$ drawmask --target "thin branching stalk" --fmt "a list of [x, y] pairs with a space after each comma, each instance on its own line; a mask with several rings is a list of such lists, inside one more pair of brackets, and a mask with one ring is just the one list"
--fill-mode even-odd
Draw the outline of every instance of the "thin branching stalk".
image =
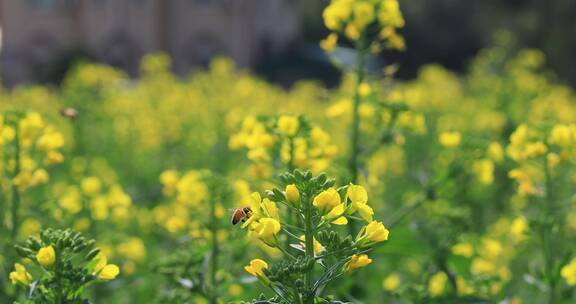
[[56, 304], [62, 304], [64, 303], [64, 299], [62, 281], [62, 266], [61, 268], [62, 262], [62, 258], [61, 249], [62, 248], [58, 247], [56, 249], [57, 251], [55, 265], [56, 295]]
[[364, 34], [363, 33], [356, 43], [356, 81], [354, 91], [352, 118], [351, 148], [349, 163], [349, 170], [352, 183], [357, 183], [358, 178], [360, 151], [360, 124], [359, 109], [361, 102], [361, 97], [359, 91], [360, 86], [364, 80], [364, 76], [366, 51]]
[[217, 281], [216, 274], [218, 267], [218, 262], [219, 246], [217, 238], [217, 224], [218, 220], [216, 216], [216, 202], [213, 200], [211, 200], [210, 222], [211, 232], [211, 237], [212, 253], [211, 258], [210, 277], [211, 291], [210, 300], [211, 304], [216, 304], [218, 299], [217, 294]]
[[[314, 238], [314, 229], [312, 221], [312, 202], [311, 198], [307, 197], [302, 197], [303, 201], [305, 210], [305, 253], [308, 258], [314, 259], [314, 246], [313, 242]], [[314, 296], [312, 292], [313, 288], [313, 264], [307, 272], [305, 278], [305, 289], [307, 294], [305, 295], [304, 302], [306, 304], [314, 304]]]
[[553, 195], [553, 184], [550, 169], [546, 157], [544, 157], [545, 189], [545, 220], [544, 225], [542, 225], [542, 241], [543, 245], [542, 248], [545, 260], [545, 273], [547, 277], [548, 287], [548, 303], [551, 304], [555, 303], [557, 280], [557, 275], [555, 272], [554, 253], [553, 234], [554, 224], [552, 220], [554, 213], [554, 209], [555, 199]]
[[[20, 197], [20, 192], [17, 185], [12, 182], [11, 190], [12, 192], [12, 206], [11, 210], [12, 228], [12, 232], [11, 236], [13, 241], [17, 238], [19, 226], [19, 219]], [[12, 178], [14, 180], [20, 173], [21, 166], [20, 153], [20, 138], [19, 129], [17, 124], [15, 124], [14, 129], [15, 129], [14, 146], [14, 156], [15, 166]]]

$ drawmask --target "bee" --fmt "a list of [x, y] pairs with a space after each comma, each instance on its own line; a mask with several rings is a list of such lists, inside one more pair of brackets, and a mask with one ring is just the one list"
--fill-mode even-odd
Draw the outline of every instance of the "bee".
[[78, 111], [74, 108], [70, 107], [66, 107], [59, 110], [60, 114], [60, 115], [73, 121], [75, 120], [78, 114]]
[[232, 224], [235, 225], [239, 222], [243, 223], [252, 216], [252, 209], [248, 206], [243, 206], [245, 207], [240, 207], [233, 210], [232, 217]]

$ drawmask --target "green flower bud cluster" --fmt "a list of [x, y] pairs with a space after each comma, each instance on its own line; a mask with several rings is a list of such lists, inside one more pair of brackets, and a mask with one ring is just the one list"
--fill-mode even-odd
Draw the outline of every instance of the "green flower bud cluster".
[[[372, 262], [367, 253], [387, 239], [389, 233], [384, 224], [373, 219], [374, 212], [368, 203], [368, 194], [362, 186], [351, 184], [334, 189], [335, 180], [330, 178], [324, 173], [315, 176], [309, 171], [293, 170], [279, 175], [280, 187], [266, 191], [266, 196], [262, 199], [259, 193], [253, 193], [251, 208], [253, 214], [243, 226], [252, 234], [256, 234], [264, 244], [278, 249], [284, 253], [285, 259], [270, 265], [262, 259], [253, 259], [244, 269], [275, 292], [277, 299], [265, 300], [271, 303], [337, 303], [321, 294], [328, 284], [356, 269], [367, 266]], [[336, 226], [347, 225], [351, 221], [367, 221], [356, 237], [349, 235], [341, 235], [341, 231]], [[251, 303], [265, 303], [260, 300]]]
[[86, 286], [97, 280], [106, 281], [114, 279], [119, 273], [118, 266], [111, 264], [107, 264], [107, 259], [95, 245], [95, 240], [85, 238], [81, 233], [75, 232], [70, 229], [62, 230], [49, 228], [40, 232], [40, 238], [30, 237], [20, 245], [15, 245], [15, 250], [23, 260], [25, 265], [16, 263], [14, 272], [10, 273], [10, 278], [14, 284], [18, 284], [28, 289], [26, 303], [79, 303], [86, 300], [83, 295]]

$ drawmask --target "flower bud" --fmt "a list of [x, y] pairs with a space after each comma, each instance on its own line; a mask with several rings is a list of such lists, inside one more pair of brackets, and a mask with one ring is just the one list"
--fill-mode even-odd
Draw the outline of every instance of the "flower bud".
[[294, 205], [299, 205], [300, 203], [300, 194], [298, 189], [295, 184], [291, 184], [286, 186], [285, 191], [287, 200]]

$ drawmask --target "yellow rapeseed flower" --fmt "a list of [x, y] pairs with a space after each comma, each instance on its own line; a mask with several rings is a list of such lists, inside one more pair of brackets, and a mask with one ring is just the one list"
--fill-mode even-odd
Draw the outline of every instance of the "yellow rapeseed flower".
[[281, 226], [278, 220], [271, 218], [263, 218], [251, 225], [251, 229], [257, 234], [258, 238], [267, 244], [275, 244], [276, 240], [275, 235], [281, 230]]
[[109, 264], [105, 266], [104, 266], [99, 273], [98, 276], [99, 279], [104, 281], [108, 281], [112, 280], [116, 278], [120, 272], [120, 270], [118, 266], [113, 264]]
[[341, 203], [328, 212], [324, 217], [325, 219], [333, 224], [338, 225], [344, 225], [348, 223], [348, 221], [346, 217], [342, 216], [344, 212], [345, 205]]
[[439, 135], [439, 141], [441, 145], [449, 148], [453, 148], [459, 146], [461, 141], [461, 134], [458, 132], [444, 132]]
[[55, 264], [56, 257], [56, 253], [54, 247], [51, 245], [48, 246], [40, 248], [36, 256], [36, 258], [39, 264], [46, 268], [50, 267]]
[[115, 279], [120, 272], [119, 267], [113, 264], [108, 264], [107, 256], [102, 253], [100, 253], [93, 259], [97, 261], [94, 269], [94, 273], [100, 280], [109, 281]]
[[337, 34], [333, 33], [332, 33], [327, 36], [327, 37], [320, 41], [320, 46], [324, 51], [328, 52], [332, 52], [336, 47], [338, 42], [338, 38]]
[[249, 273], [254, 276], [259, 277], [264, 277], [265, 275], [263, 271], [263, 270], [268, 268], [268, 264], [263, 260], [259, 259], [254, 259], [250, 261], [249, 265], [245, 266], [244, 269]]
[[283, 115], [279, 117], [277, 125], [279, 131], [285, 135], [290, 136], [294, 136], [298, 132], [300, 125], [299, 119], [297, 116], [287, 115]]
[[358, 88], [358, 94], [363, 97], [365, 97], [371, 94], [372, 92], [371, 86], [367, 83], [361, 83]]
[[347, 272], [349, 272], [355, 269], [361, 268], [366, 266], [372, 263], [372, 259], [370, 259], [367, 254], [362, 254], [360, 255], [354, 255], [352, 256], [350, 261], [346, 264], [345, 268]]
[[389, 231], [382, 222], [372, 221], [366, 226], [362, 229], [363, 232], [356, 241], [361, 245], [364, 245], [383, 241], [388, 240], [389, 235]]
[[446, 284], [448, 280], [448, 279], [447, 275], [443, 272], [438, 272], [431, 276], [429, 281], [428, 284], [428, 291], [432, 297], [436, 297], [441, 295], [444, 293]]
[[569, 262], [569, 263], [562, 267], [561, 271], [561, 275], [566, 281], [568, 285], [572, 286], [576, 285], [576, 257]]
[[504, 151], [502, 147], [499, 143], [495, 142], [491, 142], [493, 143], [490, 143], [487, 149], [487, 154], [489, 158], [496, 162], [499, 162], [503, 160], [504, 156]]
[[369, 2], [356, 2], [353, 7], [353, 22], [360, 30], [364, 30], [364, 28], [375, 20], [374, 5]]
[[389, 275], [383, 280], [382, 285], [383, 289], [389, 292], [395, 292], [399, 288], [401, 283], [401, 279], [399, 275], [396, 273], [392, 273]]
[[471, 257], [474, 253], [474, 248], [472, 244], [465, 242], [463, 243], [459, 243], [455, 245], [451, 248], [452, 253], [456, 255], [460, 255], [466, 257]]
[[347, 190], [347, 196], [353, 204], [366, 204], [368, 200], [368, 196], [367, 192], [363, 186], [350, 184]]
[[26, 268], [21, 264], [19, 263], [14, 264], [15, 270], [10, 273], [9, 275], [10, 281], [11, 279], [12, 284], [20, 284], [26, 286], [27, 286], [32, 282], [32, 278], [31, 274], [27, 272]]
[[278, 209], [275, 203], [266, 198], [262, 201], [262, 204], [261, 206], [263, 211], [266, 216], [274, 219], [279, 222], [279, 216]]
[[573, 144], [576, 140], [576, 135], [571, 131], [575, 129], [567, 125], [555, 125], [551, 131], [549, 137], [549, 143], [557, 145], [561, 147], [568, 147]]
[[334, 188], [330, 188], [322, 192], [315, 197], [313, 201], [313, 205], [317, 208], [323, 212], [328, 212], [341, 203], [341, 199], [339, 194]]
[[358, 211], [360, 215], [365, 221], [370, 222], [373, 220], [373, 216], [374, 212], [372, 208], [367, 204], [368, 196], [367, 192], [364, 187], [357, 185], [350, 184], [347, 190], [347, 196], [350, 200], [352, 204], [352, 208], [350, 210], [351, 213]]
[[100, 192], [101, 188], [101, 181], [96, 177], [85, 177], [81, 182], [81, 187], [82, 191], [88, 195], [94, 195]]

